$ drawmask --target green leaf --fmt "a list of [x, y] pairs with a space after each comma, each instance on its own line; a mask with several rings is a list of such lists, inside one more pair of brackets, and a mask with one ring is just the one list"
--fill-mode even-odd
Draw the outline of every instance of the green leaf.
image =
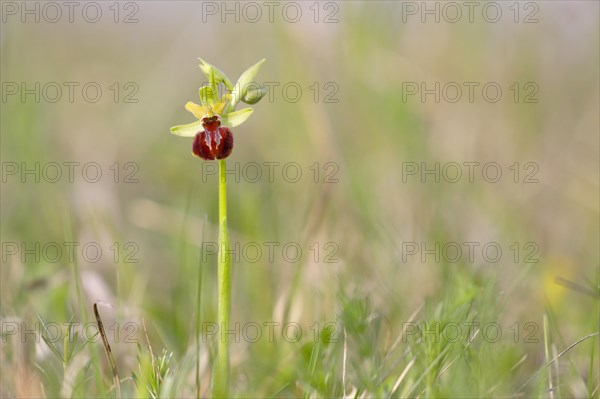
[[267, 88], [264, 86], [257, 83], [247, 85], [248, 89], [246, 93], [242, 98], [243, 102], [250, 105], [255, 104], [261, 100], [267, 93]]
[[209, 81], [210, 86], [217, 85], [220, 83], [224, 83], [228, 90], [232, 90], [233, 86], [229, 78], [220, 70], [214, 66], [208, 63], [201, 58], [199, 58], [200, 62], [199, 66], [202, 71]]
[[222, 123], [230, 127], [235, 127], [240, 125], [245, 122], [248, 118], [253, 112], [253, 108], [246, 108], [233, 112], [231, 112], [223, 116], [222, 119]]
[[51, 334], [49, 332], [46, 324], [42, 318], [41, 315], [37, 314], [37, 316], [41, 323], [43, 327], [43, 332], [42, 330], [41, 336], [44, 341], [49, 348], [55, 355], [56, 357], [62, 361], [63, 361], [63, 355], [57, 346], [55, 346], [53, 342], [50, 339]]
[[171, 127], [170, 132], [175, 135], [183, 137], [194, 137], [199, 131], [203, 130], [202, 123], [199, 119], [198, 121], [188, 124]]
[[247, 69], [240, 77], [236, 83], [233, 89], [232, 94], [234, 103], [238, 102], [245, 97], [248, 90], [251, 85], [248, 84], [253, 83], [254, 79], [263, 63], [265, 62], [265, 59], [262, 59], [254, 65]]

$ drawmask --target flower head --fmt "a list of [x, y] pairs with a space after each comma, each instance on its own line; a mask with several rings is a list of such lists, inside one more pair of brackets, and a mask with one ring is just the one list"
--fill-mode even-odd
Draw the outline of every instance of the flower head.
[[218, 115], [202, 117], [202, 126], [204, 130], [196, 134], [193, 144], [192, 151], [194, 155], [206, 160], [223, 159], [227, 157], [231, 154], [233, 146], [233, 136], [229, 128], [221, 126], [221, 120]]
[[[192, 150], [192, 154], [206, 160], [222, 159], [230, 156], [233, 146], [233, 136], [230, 128], [237, 126], [246, 121], [253, 111], [250, 107], [235, 111], [236, 104], [240, 101], [253, 104], [257, 102], [267, 93], [263, 86], [258, 85], [259, 89], [249, 94], [249, 85], [257, 86], [253, 80], [264, 59], [246, 70], [234, 86], [223, 72], [201, 59], [200, 68], [208, 79], [208, 85], [199, 89], [201, 105], [191, 102], [185, 103], [185, 109], [192, 113], [199, 121], [188, 124], [171, 127], [171, 133], [182, 137], [195, 137]], [[229, 92], [218, 99], [218, 87], [222, 83]]]

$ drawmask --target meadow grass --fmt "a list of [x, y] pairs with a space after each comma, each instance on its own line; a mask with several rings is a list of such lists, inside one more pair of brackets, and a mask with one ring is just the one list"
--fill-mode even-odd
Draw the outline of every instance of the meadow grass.
[[[445, 397], [598, 397], [597, 330], [568, 343], [561, 335], [561, 327], [549, 304], [545, 313], [538, 316], [541, 322], [517, 327], [497, 323], [502, 320], [503, 306], [497, 285], [492, 279], [453, 269], [444, 284], [445, 289], [403, 315], [385, 314], [370, 299], [339, 284], [336, 288], [335, 319], [316, 328], [305, 322], [300, 324], [305, 334], [297, 341], [278, 334], [273, 341], [251, 343], [232, 334], [232, 369], [229, 390], [236, 397]], [[68, 334], [58, 343], [45, 326], [35, 350], [49, 349], [49, 353], [32, 364], [37, 376], [33, 381], [42, 386], [46, 397], [182, 397], [207, 396], [211, 378], [211, 364], [216, 361], [218, 343], [215, 335], [208, 335], [192, 317], [181, 333], [182, 346], [169, 346], [168, 341], [160, 338], [149, 339], [157, 332], [143, 324], [137, 336], [134, 362], [126, 362], [127, 347], [134, 344], [116, 340], [112, 344], [121, 369], [120, 393], [108, 363], [95, 367], [92, 352], [104, 349], [95, 335], [84, 340], [75, 327], [66, 330]], [[21, 344], [9, 336], [4, 348], [5, 361], [18, 363]], [[214, 303], [203, 289], [198, 297], [202, 300], [188, 306], [214, 317]], [[176, 337], [178, 333], [168, 319], [144, 317], [153, 326], [162, 324], [163, 334]], [[14, 364], [4, 376], [4, 388], [24, 375]], [[205, 271], [206, 276], [185, 282], [191, 293], [203, 278], [214, 281], [214, 272]], [[76, 307], [69, 319], [69, 325], [80, 321]], [[208, 267], [194, 259], [199, 271]], [[36, 315], [44, 326], [49, 325], [40, 315]], [[78, 302], [75, 292], [72, 303]]]

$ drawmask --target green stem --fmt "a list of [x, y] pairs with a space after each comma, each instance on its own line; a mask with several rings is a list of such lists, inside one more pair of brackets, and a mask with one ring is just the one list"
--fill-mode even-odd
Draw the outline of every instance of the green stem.
[[204, 231], [207, 221], [206, 213], [202, 224], [200, 260], [198, 267], [197, 295], [196, 312], [197, 321], [196, 326], [196, 356], [197, 354], [196, 363], [196, 384], [197, 390], [196, 395], [197, 399], [200, 399], [201, 389], [200, 360], [201, 360], [200, 353], [200, 343], [202, 310], [202, 278], [204, 263], [203, 261], [204, 257], [203, 249], [204, 245]]
[[218, 276], [218, 325], [221, 332], [217, 347], [217, 357], [214, 371], [213, 386], [213, 397], [228, 397], [229, 361], [228, 334], [231, 304], [231, 277], [230, 246], [227, 225], [226, 171], [226, 164], [225, 160], [219, 160], [219, 235]]

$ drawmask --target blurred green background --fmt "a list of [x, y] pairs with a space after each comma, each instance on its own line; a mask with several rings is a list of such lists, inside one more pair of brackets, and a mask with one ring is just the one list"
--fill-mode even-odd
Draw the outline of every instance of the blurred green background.
[[[585, 340], [549, 366], [543, 366], [577, 340], [598, 331], [599, 196], [599, 5], [589, 1], [477, 3], [471, 14], [463, 3], [369, 1], [317, 2], [252, 2], [148, 2], [76, 4], [71, 23], [65, 3], [2, 2], [1, 61], [2, 249], [0, 315], [3, 322], [1, 389], [2, 397], [111, 396], [110, 370], [105, 363], [99, 371], [91, 358], [106, 363], [100, 342], [87, 344], [65, 367], [40, 338], [23, 336], [24, 326], [40, 332], [38, 315], [46, 322], [93, 321], [92, 303], [97, 302], [111, 332], [125, 396], [140, 393], [129, 376], [138, 370], [137, 343], [148, 348], [142, 320], [155, 353], [174, 352], [163, 396], [193, 397], [198, 270], [203, 269], [201, 322], [213, 322], [216, 314], [216, 256], [201, 252], [201, 241], [217, 242], [217, 178], [210, 165], [191, 156], [192, 140], [169, 135], [169, 127], [195, 120], [182, 106], [188, 101], [198, 102], [198, 88], [205, 82], [196, 57], [214, 64], [234, 79], [260, 58], [268, 59], [256, 79], [272, 88], [246, 124], [234, 129], [235, 145], [227, 164], [230, 238], [241, 246], [233, 271], [232, 322], [260, 324], [264, 336], [255, 344], [242, 337], [232, 347], [232, 390], [236, 396], [261, 397], [399, 396], [474, 397], [489, 396], [598, 397], [598, 336]], [[457, 343], [440, 332], [424, 336], [415, 328], [470, 322], [501, 327], [500, 340], [462, 330]], [[201, 349], [202, 396], [207, 396], [215, 337], [205, 333]], [[276, 327], [274, 343], [266, 339], [268, 322], [301, 326], [300, 342], [286, 339]], [[503, 173], [498, 182], [487, 182], [481, 168], [490, 162]], [[281, 247], [290, 242], [302, 248], [302, 257], [290, 263]], [[503, 249], [499, 261], [491, 262], [481, 250], [489, 242]], [[503, 90], [497, 102], [488, 101], [481, 89], [488, 83]], [[337, 343], [315, 339], [332, 322]], [[89, 242], [102, 248], [102, 256], [84, 255], [80, 249]], [[257, 263], [248, 260], [251, 242], [264, 250]], [[73, 261], [66, 254], [65, 242], [79, 242]], [[471, 181], [464, 162], [477, 162]], [[461, 165], [462, 177], [453, 183], [455, 164]], [[264, 243], [277, 243], [271, 260]], [[67, 162], [79, 162], [69, 180]], [[469, 259], [466, 243], [475, 243], [474, 257]], [[283, 169], [289, 164], [303, 173], [296, 183], [294, 169]], [[98, 86], [103, 91], [97, 102], [91, 101]], [[438, 92], [422, 96], [423, 85]], [[452, 262], [457, 245], [464, 253]], [[472, 102], [465, 83], [474, 85]], [[61, 177], [55, 180], [55, 164], [60, 165]], [[256, 163], [263, 174], [254, 181]], [[455, 87], [463, 91], [454, 103]]]

